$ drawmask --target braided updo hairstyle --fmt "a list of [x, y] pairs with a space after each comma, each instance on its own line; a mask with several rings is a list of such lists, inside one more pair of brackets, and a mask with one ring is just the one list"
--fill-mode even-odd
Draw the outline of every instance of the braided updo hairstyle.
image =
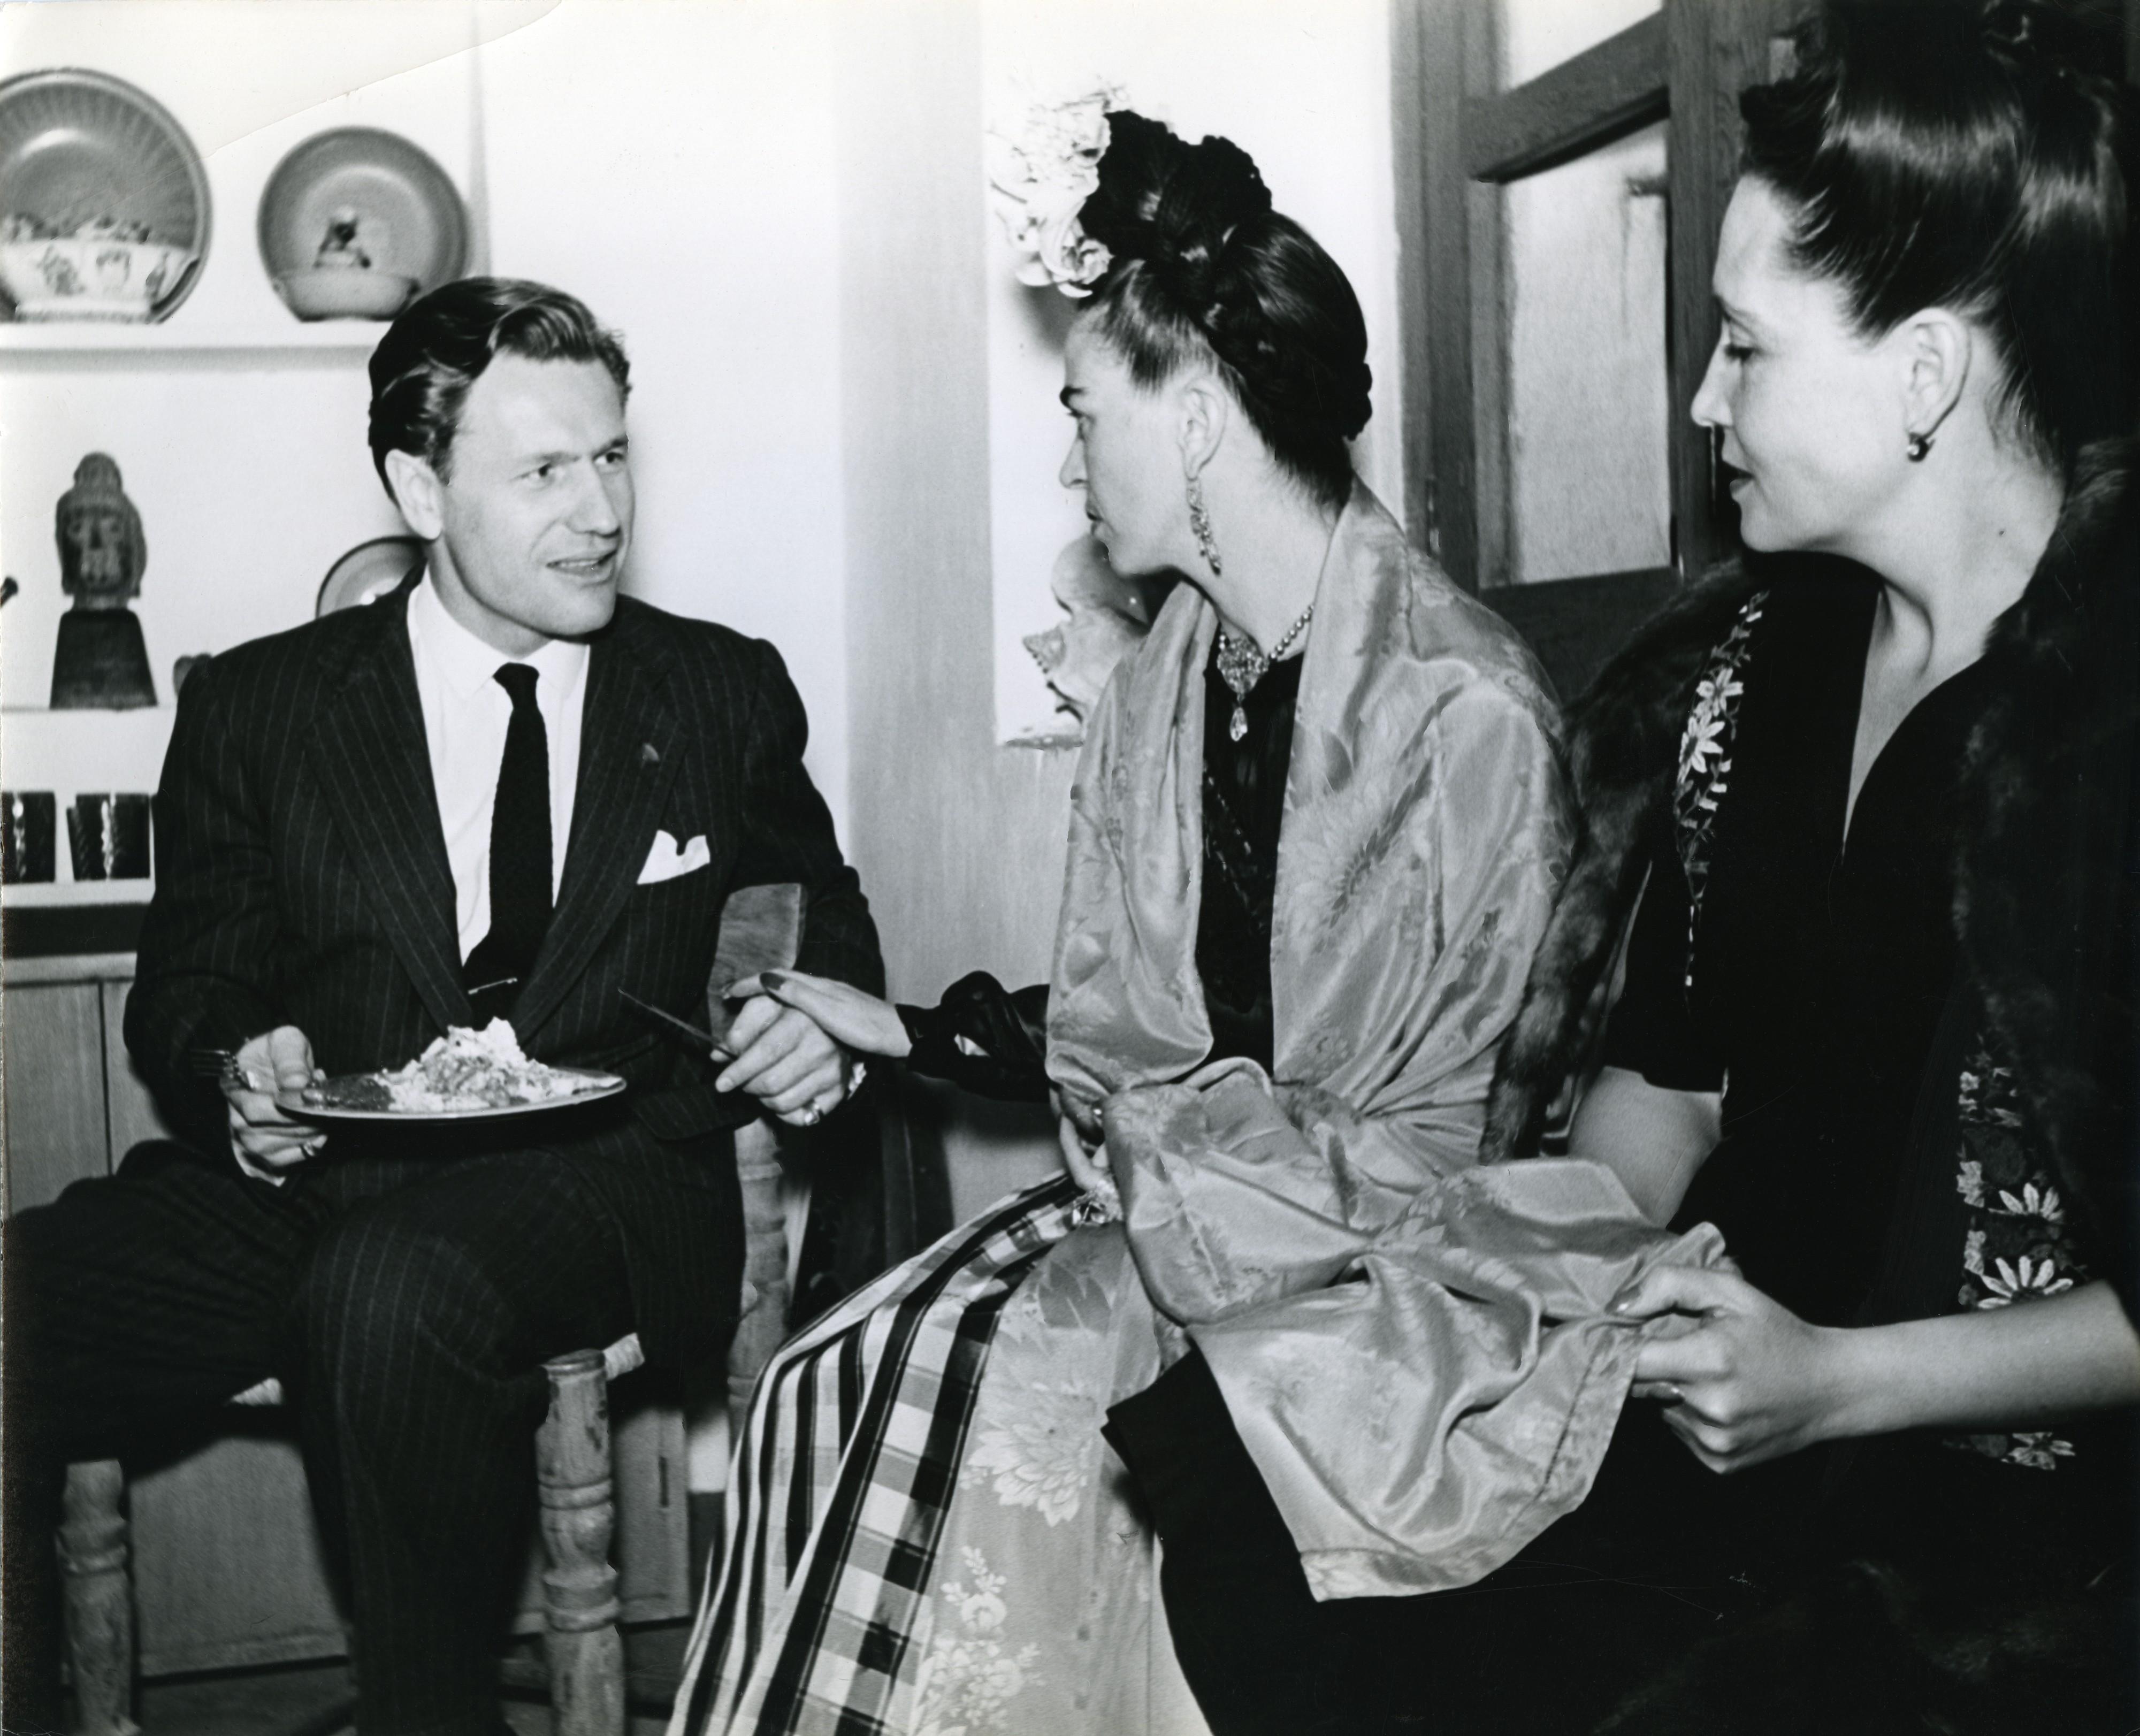
[[1270, 194], [1250, 157], [1228, 140], [1212, 136], [1190, 145], [1162, 124], [1126, 110], [1109, 114], [1110, 143], [1099, 164], [1099, 186], [1081, 208], [1083, 231], [1108, 248], [1112, 262], [1095, 288], [1090, 316], [1141, 386], [1154, 387], [1190, 362], [1215, 365], [1279, 464], [1328, 508], [1342, 509], [1353, 483], [1348, 444], [1370, 418], [1366, 325], [1357, 297], [1340, 267], [1299, 224], [1273, 210]]

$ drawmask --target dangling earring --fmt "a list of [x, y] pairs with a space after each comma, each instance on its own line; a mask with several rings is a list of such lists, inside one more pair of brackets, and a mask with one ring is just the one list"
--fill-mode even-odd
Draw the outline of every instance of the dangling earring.
[[1907, 439], [1907, 455], [1909, 461], [1914, 463], [1922, 463], [1932, 447], [1934, 436], [1925, 433], [1912, 433]]
[[1210, 518], [1202, 495], [1200, 478], [1192, 473], [1185, 479], [1191, 528], [1202, 554], [1215, 578], [1223, 573], [1222, 563], [1215, 545]]

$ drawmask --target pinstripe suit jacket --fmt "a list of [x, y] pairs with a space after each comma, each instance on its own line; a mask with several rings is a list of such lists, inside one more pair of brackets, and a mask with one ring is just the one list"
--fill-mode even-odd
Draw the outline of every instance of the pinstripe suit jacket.
[[[400, 1064], [450, 1026], [474, 1022], [462, 980], [450, 868], [439, 823], [406, 626], [407, 584], [389, 598], [236, 648], [194, 670], [184, 687], [156, 802], [157, 885], [143, 931], [125, 1035], [138, 1066], [190, 1139], [228, 1146], [223, 1101], [187, 1064], [194, 1048], [227, 1048], [284, 1022], [307, 1032], [318, 1064], [332, 1075]], [[531, 1057], [621, 1073], [631, 1118], [600, 1141], [626, 1221], [646, 1217], [647, 1245], [659, 1245], [661, 1202], [630, 1188], [630, 1154], [724, 1130], [754, 1111], [750, 1100], [712, 1091], [713, 1064], [649, 1030], [620, 1000], [619, 989], [701, 1022], [723, 900], [737, 886], [795, 881], [804, 895], [798, 967], [880, 991], [883, 978], [874, 928], [855, 874], [841, 859], [827, 812], [802, 765], [807, 719], [778, 653], [768, 644], [625, 599], [591, 646], [572, 828], [554, 918], [513, 1014], [517, 1032]], [[650, 885], [636, 884], [657, 831], [708, 840], [709, 867]]]

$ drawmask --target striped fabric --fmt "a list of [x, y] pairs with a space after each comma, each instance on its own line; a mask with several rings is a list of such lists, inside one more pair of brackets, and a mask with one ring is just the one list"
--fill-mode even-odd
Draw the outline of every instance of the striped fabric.
[[763, 1374], [738, 1442], [726, 1505], [727, 1557], [699, 1610], [670, 1736], [877, 1736], [905, 1727], [914, 1690], [913, 1629], [931, 1576], [990, 1341], [1002, 1307], [1043, 1253], [1068, 1233], [1077, 1189], [1064, 1176], [1016, 1194], [845, 1301], [786, 1345]]
[[[440, 826], [405, 620], [407, 591], [230, 650], [191, 674], [182, 694], [155, 808], [158, 877], [126, 1013], [127, 1045], [142, 1074], [188, 1141], [209, 1152], [228, 1149], [225, 1104], [193, 1059], [285, 1022], [306, 1032], [321, 1068], [334, 1075], [401, 1065], [449, 1027], [476, 1022], [463, 979], [451, 872]], [[683, 1227], [693, 1218], [639, 1157], [665, 1141], [725, 1154], [726, 1140], [704, 1138], [757, 1114], [747, 1094], [714, 1091], [715, 1065], [657, 1032], [621, 1001], [619, 990], [689, 1018], [702, 1018], [725, 900], [738, 887], [800, 887], [799, 969], [879, 990], [883, 977], [867, 905], [802, 763], [808, 726], [777, 650], [711, 623], [681, 619], [626, 598], [591, 647], [570, 843], [553, 919], [512, 1014], [523, 1047], [537, 1060], [621, 1074], [638, 1135], [591, 1174], [623, 1238], [641, 1331], [650, 1358], [675, 1364], [718, 1356], [735, 1314], [734, 1273]], [[640, 875], [658, 832], [707, 841], [705, 869], [641, 885]]]

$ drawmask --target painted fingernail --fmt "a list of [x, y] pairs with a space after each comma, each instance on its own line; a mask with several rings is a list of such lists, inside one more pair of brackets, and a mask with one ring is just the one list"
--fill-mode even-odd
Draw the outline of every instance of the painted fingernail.
[[768, 971], [761, 973], [760, 980], [768, 989], [778, 990], [785, 988], [788, 985], [788, 978], [781, 973]]

